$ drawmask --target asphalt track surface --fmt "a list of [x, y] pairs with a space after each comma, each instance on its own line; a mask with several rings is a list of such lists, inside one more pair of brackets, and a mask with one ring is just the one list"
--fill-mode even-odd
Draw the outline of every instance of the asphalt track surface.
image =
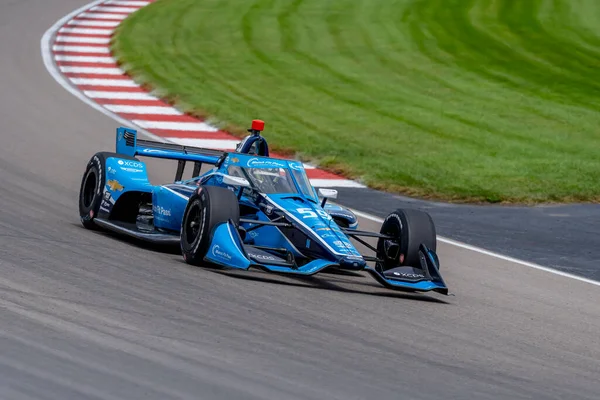
[[[0, 118], [1, 126], [0, 162], [0, 399], [273, 399], [597, 399], [600, 392], [600, 288], [449, 245], [439, 244], [442, 270], [455, 297], [408, 295], [387, 291], [368, 278], [333, 275], [301, 280], [258, 273], [223, 273], [186, 266], [179, 255], [160, 252], [80, 227], [77, 212], [77, 195], [84, 166], [94, 151], [113, 150], [115, 122], [84, 104], [56, 84], [43, 67], [39, 50], [41, 34], [58, 19], [83, 4], [82, 0], [6, 0], [0, 3]], [[154, 179], [170, 179], [173, 168], [155, 169]], [[375, 228], [369, 221], [362, 221], [365, 228]]]

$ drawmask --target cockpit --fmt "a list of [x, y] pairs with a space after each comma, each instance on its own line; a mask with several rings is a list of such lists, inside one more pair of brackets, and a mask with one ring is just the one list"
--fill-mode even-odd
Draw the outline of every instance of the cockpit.
[[296, 169], [279, 167], [273, 168], [251, 167], [242, 167], [238, 165], [232, 165], [228, 167], [228, 175], [245, 178], [250, 183], [253, 188], [262, 193], [269, 194], [286, 194], [284, 193], [296, 194], [300, 193], [312, 200], [318, 201], [317, 196], [306, 175], [305, 171], [300, 168]]

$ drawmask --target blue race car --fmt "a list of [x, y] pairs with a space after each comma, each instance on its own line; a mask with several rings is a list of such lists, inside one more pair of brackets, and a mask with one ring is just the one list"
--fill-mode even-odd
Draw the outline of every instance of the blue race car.
[[[412, 209], [399, 209], [389, 214], [382, 224], [380, 232], [359, 231], [357, 217], [348, 209], [327, 203], [328, 199], [337, 197], [337, 191], [330, 189], [315, 190], [308, 179], [302, 162], [269, 157], [267, 141], [261, 134], [265, 122], [254, 120], [248, 136], [241, 141], [233, 153], [138, 139], [136, 130], [123, 127], [117, 128], [116, 153], [98, 152], [90, 159], [82, 179], [79, 200], [80, 221], [87, 229], [103, 229], [113, 231], [157, 244], [173, 244], [179, 246], [186, 262], [193, 265], [217, 265], [229, 268], [247, 270], [252, 267], [276, 273], [311, 275], [327, 269], [366, 271], [387, 288], [416, 292], [434, 291], [448, 295], [448, 289], [439, 271], [439, 262], [436, 252], [436, 233], [434, 224], [428, 213]], [[145, 163], [135, 156], [179, 160], [174, 182], [162, 185], [153, 185], [149, 182]], [[351, 237], [373, 251], [373, 255], [361, 255], [351, 241]], [[183, 175], [187, 161], [193, 164], [192, 179], [183, 180]], [[375, 238], [377, 245], [368, 244], [363, 237]], [[208, 171], [201, 173], [202, 165], [213, 165]]]

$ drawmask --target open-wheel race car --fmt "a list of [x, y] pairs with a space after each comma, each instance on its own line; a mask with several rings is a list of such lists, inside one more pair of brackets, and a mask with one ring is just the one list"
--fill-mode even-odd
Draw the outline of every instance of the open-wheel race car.
[[[367, 232], [358, 229], [358, 220], [353, 212], [341, 206], [328, 203], [328, 199], [337, 198], [337, 191], [332, 189], [315, 189], [309, 181], [302, 162], [270, 157], [266, 139], [261, 134], [265, 123], [255, 119], [249, 132], [233, 152], [205, 149], [139, 139], [136, 130], [120, 127], [116, 134], [116, 152], [99, 152], [92, 156], [83, 175], [79, 198], [80, 220], [85, 228], [110, 230], [149, 242], [179, 245], [186, 263], [197, 265], [218, 265], [229, 268], [246, 270], [252, 267], [276, 273], [311, 275], [332, 268], [354, 271], [366, 271], [387, 288], [415, 292], [433, 291], [448, 295], [448, 289], [439, 271], [439, 261], [436, 252], [436, 230], [431, 217], [425, 212], [413, 209], [397, 209], [386, 217], [379, 232]], [[152, 185], [148, 179], [146, 164], [135, 156], [179, 160], [174, 183]], [[354, 239], [372, 251], [372, 255], [361, 254], [350, 239]], [[183, 180], [183, 173], [187, 162], [193, 163], [192, 179]], [[212, 165], [211, 169], [201, 173], [202, 165]], [[373, 246], [364, 239], [370, 237], [377, 242]]]

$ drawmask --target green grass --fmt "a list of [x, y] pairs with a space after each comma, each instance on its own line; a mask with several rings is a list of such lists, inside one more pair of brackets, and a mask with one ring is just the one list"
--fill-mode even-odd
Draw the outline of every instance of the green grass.
[[404, 194], [455, 201], [560, 202], [600, 200], [600, 0], [160, 0], [129, 17], [120, 27], [112, 48], [131, 74], [183, 108], [234, 132], [242, 132], [255, 117], [266, 120], [266, 135], [272, 147], [292, 151], [295, 156], [360, 180], [370, 186]]

